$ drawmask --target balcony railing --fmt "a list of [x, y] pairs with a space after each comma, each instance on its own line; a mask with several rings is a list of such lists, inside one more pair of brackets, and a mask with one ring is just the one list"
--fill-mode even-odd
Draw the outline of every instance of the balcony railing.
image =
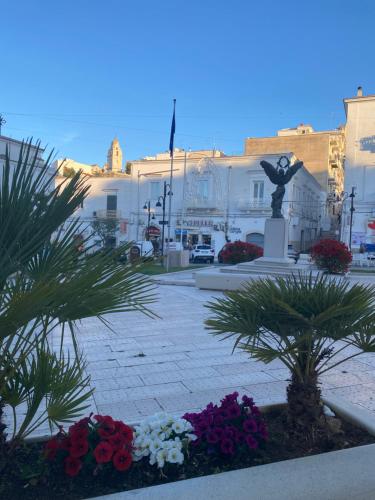
[[108, 219], [114, 219], [121, 218], [121, 211], [119, 210], [111, 210], [106, 209], [102, 210], [97, 210], [93, 212], [93, 217]]
[[186, 207], [188, 210], [191, 209], [202, 209], [213, 210], [217, 209], [222, 208], [223, 203], [213, 199], [197, 198], [194, 199], [186, 201]]
[[252, 200], [242, 199], [244, 200], [239, 199], [241, 200], [238, 200], [237, 205], [238, 209], [242, 211], [266, 211], [271, 210], [270, 203], [270, 201], [266, 202], [263, 200], [256, 201]]

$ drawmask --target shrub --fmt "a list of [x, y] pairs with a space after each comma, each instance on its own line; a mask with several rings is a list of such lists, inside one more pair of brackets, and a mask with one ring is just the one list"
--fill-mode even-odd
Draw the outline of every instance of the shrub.
[[257, 245], [245, 242], [239, 241], [231, 243], [227, 243], [222, 251], [222, 258], [224, 263], [234, 264], [251, 261], [259, 257], [263, 256], [263, 249]]
[[221, 401], [220, 407], [211, 403], [201, 413], [187, 413], [183, 417], [193, 425], [193, 432], [197, 438], [192, 444], [205, 454], [210, 455], [214, 453], [224, 455], [235, 455], [242, 452], [248, 452], [258, 448], [268, 437], [267, 429], [259, 410], [255, 405], [252, 398], [245, 396], [242, 397], [242, 402], [238, 402], [238, 392], [226, 396]]
[[330, 273], [342, 273], [347, 272], [349, 265], [352, 260], [352, 255], [347, 246], [343, 243], [336, 240], [328, 239], [324, 239], [314, 245], [311, 250], [312, 257], [318, 267], [327, 271]]
[[149, 457], [149, 461], [150, 465], [156, 465], [161, 469], [167, 464], [183, 464], [187, 448], [190, 441], [196, 437], [189, 433], [193, 430], [189, 421], [163, 413], [159, 413], [147, 418], [140, 425], [135, 427], [135, 433], [133, 457], [134, 461], [138, 461], [145, 457]]
[[46, 459], [64, 464], [65, 473], [70, 476], [76, 476], [83, 467], [91, 467], [93, 474], [106, 467], [113, 467], [118, 471], [123, 472], [130, 468], [132, 461], [132, 451], [133, 429], [119, 420], [114, 420], [109, 416], [95, 415], [94, 420], [90, 417], [84, 418], [70, 427], [67, 434], [61, 427], [60, 432], [46, 443], [44, 451]]

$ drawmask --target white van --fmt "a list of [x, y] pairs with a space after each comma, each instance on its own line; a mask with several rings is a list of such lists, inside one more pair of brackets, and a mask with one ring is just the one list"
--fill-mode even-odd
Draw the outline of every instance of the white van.
[[138, 247], [140, 251], [140, 257], [152, 257], [154, 253], [154, 249], [153, 245], [151, 241], [137, 241], [134, 246]]

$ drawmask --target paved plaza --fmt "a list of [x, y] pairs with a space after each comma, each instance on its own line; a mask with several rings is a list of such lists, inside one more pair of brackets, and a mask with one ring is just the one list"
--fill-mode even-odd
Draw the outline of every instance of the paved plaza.
[[[83, 322], [79, 334], [79, 343], [89, 363], [88, 368], [95, 391], [92, 401], [92, 411], [110, 415], [132, 423], [156, 412], [165, 411], [180, 415], [187, 411], [199, 410], [211, 401], [217, 402], [226, 394], [235, 390], [253, 397], [258, 404], [275, 403], [285, 399], [288, 372], [278, 360], [268, 365], [248, 359], [246, 354], [238, 351], [232, 354], [233, 340], [221, 341], [207, 332], [203, 325], [209, 313], [203, 304], [222, 293], [199, 290], [190, 286], [159, 285], [157, 289], [158, 301], [152, 305], [153, 311], [159, 315], [159, 319], [151, 319], [140, 313], [126, 313], [114, 314], [109, 317], [113, 331], [108, 330], [98, 319], [89, 319]], [[375, 412], [375, 354], [365, 354], [335, 368], [322, 377], [324, 394], [338, 396]]]

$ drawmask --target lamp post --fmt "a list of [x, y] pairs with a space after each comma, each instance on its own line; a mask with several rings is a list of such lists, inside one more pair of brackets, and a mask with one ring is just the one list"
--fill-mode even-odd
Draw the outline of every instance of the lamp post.
[[149, 241], [150, 219], [152, 218], [154, 221], [155, 217], [154, 213], [153, 213], [151, 218], [151, 203], [149, 200], [144, 204], [143, 209], [148, 211], [148, 219], [146, 233], [146, 241]]
[[[348, 192], [343, 192], [341, 195], [341, 199], [342, 205], [349, 197], [351, 201], [350, 203], [350, 207], [349, 212], [350, 210], [349, 234], [349, 248], [351, 252], [352, 244], [352, 234], [353, 218], [353, 214], [355, 211], [354, 205], [355, 191], [355, 187], [352, 187], [350, 195]], [[342, 222], [343, 204], [342, 206], [340, 221], [340, 222], [342, 226]], [[340, 201], [340, 198], [338, 198], [338, 201]], [[341, 230], [341, 234], [343, 233]]]
[[164, 182], [163, 191], [163, 195], [159, 196], [158, 200], [156, 204], [156, 207], [162, 207], [162, 221], [160, 222], [162, 225], [162, 242], [161, 249], [162, 259], [164, 256], [164, 232], [165, 234], [164, 228], [166, 223], [165, 216], [166, 204], [166, 200], [167, 196], [172, 196], [173, 194], [170, 189], [170, 184], [168, 184], [165, 180]]

